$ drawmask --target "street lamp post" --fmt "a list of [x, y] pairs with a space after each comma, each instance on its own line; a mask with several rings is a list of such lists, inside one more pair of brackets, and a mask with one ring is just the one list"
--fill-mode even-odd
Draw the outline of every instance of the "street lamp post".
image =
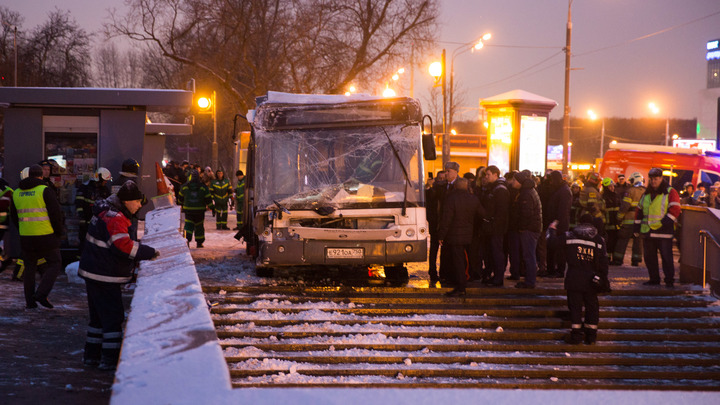
[[[571, 10], [572, 0], [568, 0], [568, 14], [566, 32], [566, 45], [564, 49], [565, 55], [565, 79], [564, 102], [563, 129], [563, 145], [568, 145], [570, 141], [569, 138], [569, 115], [570, 111], [569, 98], [570, 76], [571, 64], [571, 37], [572, 29]], [[563, 164], [562, 173], [567, 175], [568, 171], [569, 156], [568, 148], [564, 147], [563, 150]]]
[[216, 105], [216, 91], [213, 91], [209, 99], [205, 97], [202, 97], [197, 100], [198, 105], [201, 114], [210, 114], [212, 118], [213, 122], [213, 140], [211, 154], [211, 167], [217, 170], [218, 168], [218, 155], [217, 132]]
[[442, 52], [441, 62], [435, 62], [430, 65], [430, 73], [435, 79], [436, 86], [438, 85], [438, 81], [441, 81], [441, 91], [443, 104], [442, 113], [442, 130], [443, 134], [442, 149], [442, 158], [443, 166], [450, 161], [450, 140], [447, 133], [447, 109], [446, 86], [446, 51], [444, 48]]
[[449, 108], [450, 108], [448, 120], [448, 127], [452, 129], [453, 125], [454, 112], [455, 112], [453, 101], [454, 87], [454, 60], [456, 56], [470, 50], [478, 50], [485, 46], [483, 42], [488, 40], [492, 37], [490, 33], [486, 33], [479, 39], [461, 45], [454, 50], [451, 57], [450, 75], [449, 98]]

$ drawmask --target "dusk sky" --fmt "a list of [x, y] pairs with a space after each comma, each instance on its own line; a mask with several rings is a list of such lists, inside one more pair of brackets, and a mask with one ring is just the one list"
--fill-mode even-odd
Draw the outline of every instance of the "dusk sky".
[[[572, 6], [573, 33], [572, 38], [572, 70], [570, 101], [573, 116], [585, 117], [589, 108], [602, 117], [647, 117], [652, 115], [648, 107], [650, 100], [659, 106], [663, 117], [692, 119], [698, 116], [700, 91], [705, 88], [707, 67], [705, 59], [706, 41], [720, 38], [720, 3], [716, 0], [574, 0]], [[447, 49], [449, 67], [451, 54], [462, 43], [469, 42], [489, 31], [493, 37], [481, 51], [461, 53], [455, 59], [455, 79], [465, 93], [463, 106], [466, 120], [477, 114], [478, 100], [519, 88], [559, 102], [550, 117], [561, 118], [564, 90], [564, 48], [568, 0], [440, 0], [441, 20], [440, 46]], [[10, 9], [20, 12], [25, 18], [24, 29], [31, 29], [45, 20], [49, 11], [57, 7], [68, 11], [88, 33], [98, 30], [106, 19], [110, 8], [123, 9], [122, 0], [2, 0]], [[432, 82], [427, 72], [429, 60], [415, 70], [415, 96], [423, 101]], [[438, 60], [441, 48], [435, 51]]]

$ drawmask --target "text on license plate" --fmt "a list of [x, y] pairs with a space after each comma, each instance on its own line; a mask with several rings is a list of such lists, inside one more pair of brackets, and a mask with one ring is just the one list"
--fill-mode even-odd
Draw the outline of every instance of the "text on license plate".
[[362, 259], [364, 256], [364, 248], [327, 248], [326, 253], [326, 258], [339, 259]]

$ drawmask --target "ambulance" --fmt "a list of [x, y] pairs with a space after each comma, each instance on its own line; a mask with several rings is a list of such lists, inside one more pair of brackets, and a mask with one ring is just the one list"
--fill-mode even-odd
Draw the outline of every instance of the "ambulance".
[[681, 148], [665, 146], [623, 143], [610, 144], [609, 150], [604, 155], [599, 171], [601, 177], [610, 177], [613, 181], [617, 181], [617, 175], [622, 174], [628, 177], [635, 172], [640, 172], [646, 179], [650, 168], [661, 168], [668, 181], [676, 190], [681, 191], [685, 182], [690, 182], [696, 187], [701, 182], [711, 185], [720, 179], [720, 151], [704, 151], [698, 148]]

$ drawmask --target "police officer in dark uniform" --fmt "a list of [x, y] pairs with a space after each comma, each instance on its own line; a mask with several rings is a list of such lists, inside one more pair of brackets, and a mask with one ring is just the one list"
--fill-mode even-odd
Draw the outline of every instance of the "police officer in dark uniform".
[[[21, 244], [21, 256], [25, 266], [23, 278], [26, 303], [28, 309], [36, 308], [38, 303], [47, 308], [54, 308], [48, 300], [48, 296], [61, 269], [60, 239], [63, 231], [62, 211], [55, 192], [43, 181], [43, 168], [38, 165], [34, 165], [29, 168], [29, 177], [21, 181], [17, 190], [13, 195], [13, 204], [10, 209], [14, 224], [18, 224]], [[37, 289], [35, 291], [35, 276], [38, 259], [45, 258], [47, 266]]]
[[[596, 343], [599, 318], [599, 311], [598, 292], [609, 292], [608, 269], [608, 259], [605, 241], [593, 224], [594, 219], [591, 214], [587, 213], [582, 215], [577, 226], [573, 229], [561, 235], [556, 235], [557, 222], [551, 223], [548, 230], [550, 242], [558, 246], [565, 246], [568, 269], [566, 274], [564, 286], [567, 292], [567, 302], [570, 313], [571, 325], [571, 332], [563, 338], [568, 344], [579, 344], [583, 342], [588, 345]], [[585, 306], [585, 316], [583, 324], [582, 311]]]

